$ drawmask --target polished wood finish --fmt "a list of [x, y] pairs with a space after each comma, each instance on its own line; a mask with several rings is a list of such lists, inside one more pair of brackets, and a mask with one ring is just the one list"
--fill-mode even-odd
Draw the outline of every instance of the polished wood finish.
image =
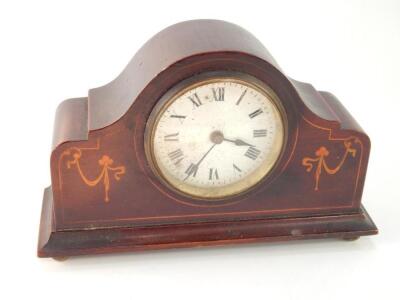
[[[220, 21], [201, 20], [181, 23], [170, 27], [159, 33], [143, 46], [121, 74], [108, 85], [89, 91], [88, 97], [67, 100], [60, 105], [57, 111], [51, 159], [52, 186], [45, 190], [39, 240], [38, 255], [42, 257], [58, 257], [74, 255], [148, 249], [309, 238], [334, 237], [349, 239], [364, 235], [377, 233], [377, 229], [361, 205], [361, 198], [370, 150], [369, 138], [348, 112], [332, 94], [316, 91], [311, 85], [292, 80], [285, 75], [263, 45], [249, 33], [236, 25]], [[144, 147], [144, 135], [146, 123], [151, 111], [163, 94], [180, 82], [206, 72], [222, 72], [246, 73], [269, 85], [280, 99], [287, 118], [287, 140], [279, 161], [269, 176], [248, 193], [214, 202], [196, 200], [175, 192], [163, 184], [152, 171], [146, 158]]]

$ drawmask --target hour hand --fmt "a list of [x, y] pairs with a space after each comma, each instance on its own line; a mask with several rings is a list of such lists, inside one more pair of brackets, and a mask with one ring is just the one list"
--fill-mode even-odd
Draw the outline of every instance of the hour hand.
[[188, 168], [185, 172], [187, 175], [184, 179], [185, 182], [192, 174], [194, 178], [195, 177], [200, 164], [217, 144], [215, 142], [196, 164], [191, 163]]
[[228, 141], [233, 143], [237, 146], [245, 146], [254, 147], [254, 145], [252, 145], [243, 141], [244, 140], [238, 139], [233, 140], [224, 138], [225, 141]]
[[240, 146], [245, 146], [254, 147], [254, 145], [252, 145], [248, 143], [247, 143], [240, 139], [237, 139], [234, 141], [235, 145]]

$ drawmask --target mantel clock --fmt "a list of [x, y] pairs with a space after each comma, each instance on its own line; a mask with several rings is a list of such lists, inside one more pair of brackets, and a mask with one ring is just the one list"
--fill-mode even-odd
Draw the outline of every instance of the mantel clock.
[[44, 193], [38, 250], [39, 257], [56, 257], [124, 251], [268, 241], [333, 237], [349, 240], [378, 232], [376, 227], [361, 204], [361, 199], [370, 148], [369, 138], [349, 113], [332, 94], [315, 90], [312, 86], [289, 78], [261, 43], [247, 31], [233, 24], [212, 20], [195, 20], [174, 25], [158, 33], [141, 48], [121, 74], [107, 85], [90, 90], [87, 97], [66, 100], [60, 104], [56, 114], [51, 161], [51, 185]]

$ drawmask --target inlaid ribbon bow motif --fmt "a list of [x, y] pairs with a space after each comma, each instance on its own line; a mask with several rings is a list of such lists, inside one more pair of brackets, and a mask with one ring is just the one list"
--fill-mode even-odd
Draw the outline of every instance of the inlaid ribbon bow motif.
[[103, 182], [105, 195], [104, 201], [109, 202], [110, 200], [109, 196], [110, 184], [110, 172], [115, 180], [119, 181], [122, 175], [125, 174], [125, 166], [112, 167], [114, 161], [107, 155], [103, 155], [98, 162], [101, 169], [99, 175], [93, 179], [89, 179], [83, 172], [80, 164], [80, 160], [82, 156], [82, 151], [78, 148], [73, 148], [66, 150], [66, 155], [72, 155], [73, 160], [68, 160], [66, 163], [67, 168], [69, 169], [75, 165], [81, 178], [87, 186], [94, 187], [102, 181]]
[[354, 143], [360, 143], [359, 139], [353, 137], [349, 139], [343, 141], [344, 147], [345, 147], [345, 151], [337, 166], [331, 169], [327, 164], [325, 158], [330, 154], [326, 147], [322, 146], [315, 152], [316, 157], [314, 158], [308, 157], [304, 157], [302, 161], [302, 165], [306, 167], [306, 172], [311, 172], [315, 165], [315, 174], [314, 172], [315, 183], [314, 190], [317, 191], [319, 190], [319, 184], [320, 176], [324, 170], [328, 175], [333, 175], [337, 173], [341, 168], [350, 154], [353, 157], [355, 157], [358, 151], [352, 147]]

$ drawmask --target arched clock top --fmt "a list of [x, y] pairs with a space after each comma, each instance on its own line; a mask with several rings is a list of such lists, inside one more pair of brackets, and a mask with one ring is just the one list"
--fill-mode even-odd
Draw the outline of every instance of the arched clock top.
[[106, 85], [89, 91], [88, 109], [89, 117], [89, 130], [95, 130], [103, 128], [113, 123], [124, 115], [144, 88], [165, 69], [178, 62], [190, 57], [207, 53], [230, 52], [245, 53], [259, 57], [279, 69], [278, 65], [265, 47], [250, 33], [237, 25], [223, 21], [213, 20], [196, 20], [175, 24], [161, 31], [144, 44], [117, 78]]

